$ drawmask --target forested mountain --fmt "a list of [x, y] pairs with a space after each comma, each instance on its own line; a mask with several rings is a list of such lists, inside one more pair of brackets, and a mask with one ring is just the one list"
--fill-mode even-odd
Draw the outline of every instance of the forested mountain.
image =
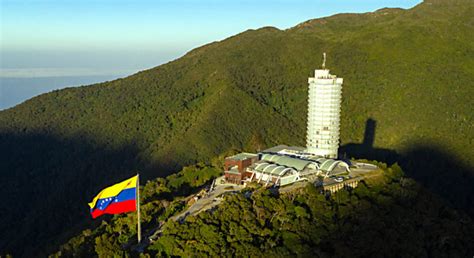
[[[474, 82], [474, 2], [469, 0], [429, 0], [409, 10], [385, 9], [363, 14], [343, 14], [307, 21], [285, 31], [269, 27], [245, 32], [195, 49], [175, 61], [118, 80], [82, 87], [64, 89], [36, 97], [10, 109], [0, 112], [0, 192], [4, 197], [0, 212], [0, 251], [21, 255], [40, 255], [51, 250], [87, 225], [93, 223], [89, 216], [87, 202], [104, 186], [130, 176], [138, 170], [147, 178], [155, 178], [176, 172], [183, 166], [201, 161], [207, 163], [219, 156], [235, 150], [252, 151], [277, 144], [304, 145], [306, 127], [307, 79], [320, 65], [322, 52], [328, 53], [327, 65], [332, 73], [344, 78], [341, 130], [342, 151], [348, 156], [375, 158], [389, 162], [399, 161], [406, 173], [454, 207], [473, 214], [474, 150]], [[372, 140], [362, 143], [367, 121], [375, 121]]]

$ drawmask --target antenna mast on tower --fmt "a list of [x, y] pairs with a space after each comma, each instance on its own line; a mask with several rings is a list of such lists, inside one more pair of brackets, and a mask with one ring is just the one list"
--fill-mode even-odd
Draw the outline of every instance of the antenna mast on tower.
[[323, 60], [322, 69], [325, 69], [326, 59], [326, 54], [324, 51], [323, 56]]

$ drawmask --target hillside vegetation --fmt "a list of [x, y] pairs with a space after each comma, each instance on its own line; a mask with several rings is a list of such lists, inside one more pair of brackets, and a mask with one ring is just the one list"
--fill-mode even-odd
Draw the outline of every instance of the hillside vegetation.
[[[380, 162], [381, 171], [377, 180], [364, 180], [354, 189], [343, 189], [332, 195], [321, 194], [321, 189], [308, 184], [303, 188], [280, 194], [256, 185], [248, 187], [237, 193], [225, 195], [225, 201], [214, 209], [191, 216], [180, 222], [167, 220], [158, 239], [145, 247], [140, 257], [269, 257], [373, 257], [390, 257], [394, 254], [413, 257], [468, 257], [474, 250], [474, 222], [470, 218], [447, 207], [413, 180], [406, 177], [398, 164], [388, 167]], [[115, 257], [138, 256], [137, 251], [133, 247], [136, 242], [136, 213], [117, 215], [94, 230], [87, 229], [66, 243], [53, 256]], [[167, 178], [150, 181], [143, 188], [143, 226], [145, 232], [175, 213], [185, 209], [185, 203], [178, 197], [171, 202], [166, 201], [165, 196], [176, 190], [177, 182], [184, 186], [186, 181], [195, 187], [209, 180], [216, 168], [193, 166]]]
[[[0, 209], [0, 250], [19, 255], [41, 255], [40, 250], [47, 252], [93, 222], [89, 219], [87, 203], [102, 187], [132, 175], [137, 169], [147, 178], [154, 178], [176, 172], [183, 166], [199, 162], [211, 163], [215, 157], [238, 150], [254, 151], [277, 144], [304, 145], [306, 127], [307, 79], [320, 66], [322, 53], [328, 53], [327, 65], [332, 73], [344, 78], [341, 129], [342, 145], [362, 143], [366, 122], [369, 118], [377, 121], [374, 149], [402, 160], [401, 164], [427, 170], [420, 176], [408, 168], [406, 173], [422, 181], [426, 187], [451, 200], [457, 208], [473, 209], [472, 187], [474, 160], [474, 99], [474, 3], [468, 0], [434, 1], [425, 2], [409, 10], [386, 9], [364, 14], [343, 14], [307, 21], [285, 31], [269, 27], [245, 32], [195, 49], [175, 61], [118, 80], [82, 87], [64, 89], [41, 95], [0, 113], [0, 193], [7, 197]], [[346, 156], [358, 156], [347, 151]], [[427, 153], [423, 146], [431, 146]], [[459, 189], [453, 193], [450, 187]]]

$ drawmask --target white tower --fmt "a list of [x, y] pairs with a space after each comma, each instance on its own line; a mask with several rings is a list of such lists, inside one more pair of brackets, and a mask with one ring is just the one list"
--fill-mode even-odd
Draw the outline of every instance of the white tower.
[[340, 117], [341, 96], [343, 79], [330, 74], [328, 69], [325, 69], [326, 55], [324, 52], [324, 61], [321, 69], [315, 70], [315, 77], [310, 77], [308, 80], [309, 85], [308, 104], [307, 139], [307, 152], [319, 156], [329, 158], [337, 158], [339, 143]]

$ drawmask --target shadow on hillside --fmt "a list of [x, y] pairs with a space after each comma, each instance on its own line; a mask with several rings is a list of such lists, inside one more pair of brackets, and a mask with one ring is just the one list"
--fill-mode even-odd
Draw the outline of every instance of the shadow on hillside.
[[362, 159], [375, 160], [382, 161], [386, 163], [391, 164], [399, 161], [399, 154], [393, 150], [380, 148], [374, 148], [373, 144], [375, 140], [376, 126], [376, 121], [370, 117], [366, 122], [366, 125], [364, 134], [364, 138], [362, 143], [351, 143], [344, 145], [340, 147], [340, 156], [343, 157]]
[[0, 239], [0, 251], [19, 256], [43, 256], [80, 231], [93, 225], [98, 225], [105, 216], [97, 220], [91, 220], [88, 203], [103, 188], [132, 176], [138, 171], [142, 171], [141, 184], [148, 178], [160, 176], [149, 170], [143, 170], [143, 165], [148, 161], [138, 160], [138, 148], [134, 145], [114, 147], [102, 146], [81, 135], [65, 140], [51, 135], [41, 134], [5, 134], [0, 134], [0, 193], [3, 197], [0, 209]]
[[366, 122], [364, 138], [363, 143], [351, 143], [340, 147], [341, 157], [351, 157], [361, 159], [378, 160], [390, 164], [397, 162], [401, 165], [406, 175], [414, 179], [419, 183], [432, 192], [443, 198], [446, 203], [455, 208], [463, 210], [468, 213], [471, 217], [474, 217], [474, 168], [470, 167], [451, 154], [441, 147], [431, 143], [417, 143], [403, 153], [398, 153], [392, 150], [373, 147], [376, 129], [376, 121], [370, 118]]
[[474, 223], [467, 216], [447, 207], [440, 198], [433, 198], [432, 194], [427, 191], [420, 190], [416, 187], [404, 185], [404, 194], [397, 195], [393, 188], [382, 191], [385, 195], [379, 200], [374, 191], [372, 196], [364, 196], [360, 191], [355, 194], [360, 200], [349, 205], [351, 196], [341, 191], [334, 194], [333, 201], [342, 203], [336, 206], [335, 226], [324, 240], [311, 248], [320, 257], [393, 257], [397, 256], [408, 257], [464, 257], [469, 256], [474, 252], [474, 247], [471, 243], [474, 239]]

